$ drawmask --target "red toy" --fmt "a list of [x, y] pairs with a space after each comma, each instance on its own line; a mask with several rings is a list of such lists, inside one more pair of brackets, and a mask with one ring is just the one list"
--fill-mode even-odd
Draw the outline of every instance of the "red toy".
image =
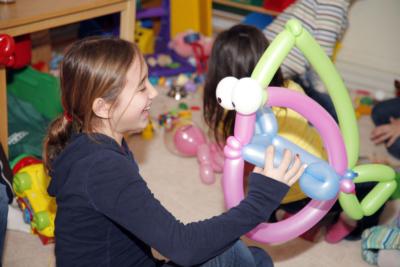
[[0, 34], [0, 67], [2, 66], [11, 67], [14, 63], [15, 62], [14, 55], [15, 47], [15, 43], [14, 39], [10, 36], [6, 34]]

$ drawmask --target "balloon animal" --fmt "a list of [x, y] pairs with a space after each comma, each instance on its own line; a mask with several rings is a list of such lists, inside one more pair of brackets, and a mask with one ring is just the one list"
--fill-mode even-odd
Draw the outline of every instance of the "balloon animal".
[[215, 177], [214, 172], [222, 172], [224, 158], [216, 144], [208, 144], [202, 130], [193, 123], [192, 121], [181, 120], [175, 124], [173, 128], [166, 132], [165, 137], [165, 141], [167, 148], [176, 154], [183, 156], [187, 156], [191, 157], [196, 156], [200, 166], [200, 176], [203, 183], [207, 184], [211, 184], [215, 182]]
[[[277, 223], [262, 223], [247, 235], [254, 240], [266, 243], [281, 243], [299, 236], [318, 222], [329, 210], [338, 199], [345, 213], [353, 219], [360, 219], [377, 211], [396, 189], [395, 173], [393, 169], [387, 166], [378, 164], [356, 165], [359, 151], [359, 136], [356, 119], [348, 92], [333, 64], [317, 43], [296, 19], [287, 21], [285, 29], [274, 39], [257, 64], [251, 76], [239, 80], [234, 77], [226, 77], [218, 83], [216, 95], [218, 101], [224, 109], [236, 110], [236, 116], [233, 136], [228, 137], [224, 151], [225, 156], [223, 178], [225, 201], [228, 208], [235, 206], [245, 197], [242, 185], [244, 160], [263, 168], [266, 147], [271, 144], [275, 146], [276, 155], [273, 162], [279, 162], [284, 149], [288, 149], [298, 154], [307, 167], [300, 180], [300, 188], [312, 199], [303, 209], [293, 216]], [[279, 66], [293, 47], [297, 47], [307, 58], [326, 86], [334, 104], [339, 120], [339, 126], [323, 108], [309, 97], [284, 88], [267, 87]], [[277, 122], [269, 107], [276, 106], [289, 108], [299, 113], [315, 126], [322, 138], [328, 154], [329, 163], [315, 157], [289, 141], [277, 135]], [[371, 182], [379, 182], [360, 203], [355, 194], [355, 183]]]

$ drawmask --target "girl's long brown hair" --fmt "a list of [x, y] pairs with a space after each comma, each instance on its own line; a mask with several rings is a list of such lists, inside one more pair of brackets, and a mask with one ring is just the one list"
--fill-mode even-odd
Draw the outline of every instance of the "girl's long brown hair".
[[[235, 117], [235, 111], [231, 111], [225, 112], [223, 108], [219, 105], [216, 99], [216, 87], [220, 80], [227, 76], [233, 76], [239, 79], [245, 77], [249, 77], [264, 52], [269, 45], [268, 41], [262, 32], [258, 29], [252, 26], [244, 25], [237, 25], [219, 34], [215, 40], [212, 50], [208, 65], [208, 72], [204, 90], [203, 101], [203, 116], [215, 139], [220, 146], [224, 146], [224, 141], [229, 136], [233, 134], [233, 130]], [[279, 68], [270, 84], [272, 86], [282, 86], [284, 81]]]
[[127, 72], [132, 63], [138, 58], [143, 64], [143, 59], [140, 55], [138, 48], [132, 43], [116, 38], [92, 37], [74, 42], [67, 50], [60, 66], [61, 97], [64, 110], [64, 114], [55, 119], [50, 125], [44, 141], [43, 161], [47, 170], [50, 171], [52, 162], [61, 152], [66, 146], [72, 134], [82, 132], [91, 134], [96, 127], [96, 123], [99, 123], [92, 109], [92, 105], [95, 99], [100, 97], [114, 105], [118, 96], [125, 85]]

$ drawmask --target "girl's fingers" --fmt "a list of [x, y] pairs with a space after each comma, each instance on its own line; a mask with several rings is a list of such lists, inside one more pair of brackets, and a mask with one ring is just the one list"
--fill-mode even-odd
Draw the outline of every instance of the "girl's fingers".
[[285, 149], [283, 153], [283, 155], [280, 164], [277, 169], [279, 169], [277, 170], [283, 174], [287, 171], [290, 164], [292, 160], [292, 154], [290, 150]]
[[293, 164], [288, 170], [285, 175], [285, 178], [288, 179], [289, 179], [295, 175], [299, 170], [301, 166], [301, 162], [300, 158], [298, 154], [296, 154], [295, 157]]
[[381, 135], [374, 139], [373, 140], [374, 143], [377, 144], [381, 143], [385, 141], [391, 137], [391, 133], [385, 132], [385, 133]]
[[271, 170], [274, 168], [273, 163], [274, 159], [275, 149], [273, 145], [271, 145], [266, 149], [265, 162], [265, 168]]
[[290, 186], [294, 184], [296, 182], [297, 182], [304, 172], [307, 166], [306, 164], [303, 164], [298, 170], [295, 174], [295, 175], [290, 178], [287, 183]]
[[261, 174], [263, 174], [263, 169], [257, 166], [253, 169], [253, 172]]

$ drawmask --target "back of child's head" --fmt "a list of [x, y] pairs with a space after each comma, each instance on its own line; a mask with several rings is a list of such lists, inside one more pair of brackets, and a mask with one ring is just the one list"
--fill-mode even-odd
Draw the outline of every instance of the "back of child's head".
[[95, 114], [92, 109], [93, 102], [97, 98], [102, 98], [112, 106], [118, 105], [117, 98], [121, 92], [126, 82], [126, 75], [128, 70], [132, 63], [138, 60], [143, 64], [143, 59], [137, 47], [130, 42], [115, 38], [95, 37], [91, 37], [74, 42], [67, 50], [60, 66], [60, 75], [61, 97], [64, 110], [64, 114], [55, 119], [49, 127], [47, 135], [44, 141], [44, 147], [43, 158], [46, 168], [50, 170], [52, 161], [66, 146], [72, 134], [77, 133], [91, 133], [95, 132], [101, 121]]
[[[247, 25], [236, 25], [227, 30], [220, 33], [215, 39], [208, 64], [208, 70], [205, 84], [203, 100], [204, 113], [203, 113], [205, 121], [212, 131], [216, 140], [219, 144], [223, 144], [224, 140], [233, 133], [233, 126], [235, 115], [235, 111], [229, 111], [225, 113], [224, 109], [220, 107], [216, 99], [216, 88], [220, 80], [227, 76], [233, 76], [239, 79], [245, 77], [250, 77], [253, 70], [269, 44], [268, 40], [260, 30], [255, 27]], [[279, 69], [270, 84], [273, 86], [283, 86], [283, 78]]]

